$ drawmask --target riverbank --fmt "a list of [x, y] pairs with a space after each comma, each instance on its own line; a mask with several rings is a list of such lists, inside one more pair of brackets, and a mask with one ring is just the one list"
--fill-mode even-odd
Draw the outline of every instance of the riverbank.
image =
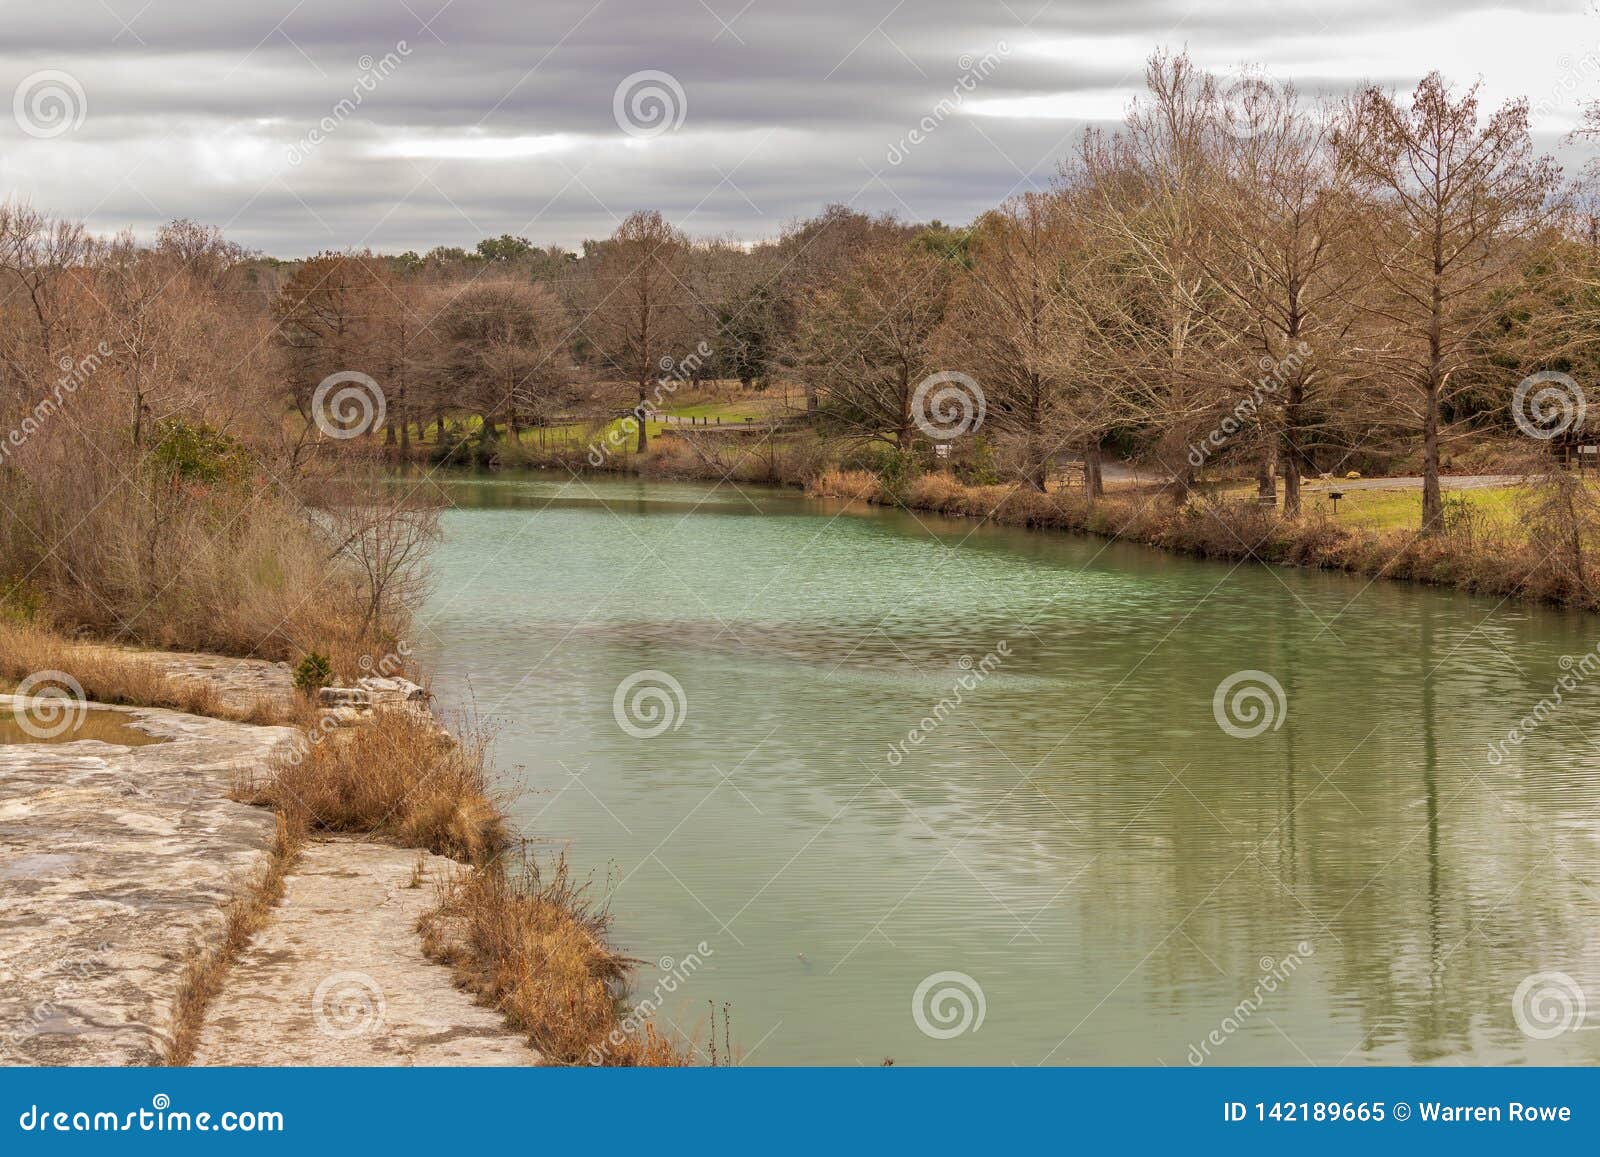
[[[0, 623], [0, 674], [18, 683], [44, 670], [58, 689], [75, 680], [79, 694], [58, 698], [2, 697], [0, 709], [52, 741], [0, 744], [0, 889], [14, 918], [0, 962], [8, 976], [6, 1060], [24, 1064], [568, 1064], [618, 1031], [619, 997], [632, 963], [605, 942], [605, 917], [556, 864], [559, 890], [523, 868], [490, 785], [486, 748], [478, 738], [450, 739], [426, 712], [402, 706], [323, 727], [329, 714], [296, 693], [286, 664], [185, 653], [138, 652], [62, 639], [41, 628]], [[615, 1064], [684, 1064], [680, 1051], [646, 1029], [603, 1060]], [[157, 740], [136, 746], [75, 737], [80, 719], [111, 716]], [[140, 697], [235, 717], [220, 719], [164, 707], [130, 707]], [[480, 926], [521, 930], [514, 942], [485, 939]], [[110, 691], [119, 704], [87, 701], [89, 687]]]
[[[815, 437], [801, 430], [780, 438], [661, 436], [643, 456], [621, 450], [596, 457], [570, 446], [547, 450], [523, 445], [508, 465], [582, 472], [623, 473], [664, 480], [727, 481], [802, 489], [816, 497], [852, 500], [955, 517], [1139, 543], [1190, 556], [1317, 569], [1459, 589], [1471, 593], [1591, 610], [1600, 609], [1600, 579], [1588, 560], [1600, 551], [1600, 511], [1576, 511], [1582, 530], [1576, 539], [1570, 532], [1574, 511], [1560, 512], [1558, 495], [1535, 496], [1528, 486], [1501, 486], [1474, 498], [1452, 493], [1446, 479], [1446, 523], [1442, 533], [1424, 537], [1401, 497], [1420, 508], [1419, 496], [1382, 493], [1386, 478], [1360, 479], [1360, 491], [1341, 514], [1321, 504], [1314, 490], [1306, 492], [1307, 512], [1295, 520], [1257, 502], [1253, 492], [1229, 487], [1200, 488], [1180, 504], [1164, 486], [1148, 480], [1108, 485], [1106, 494], [1090, 502], [1080, 486], [1053, 483], [1046, 493], [1024, 484], [970, 485], [945, 472], [917, 474], [899, 480], [870, 470], [843, 468]], [[1526, 512], [1542, 509], [1546, 541], [1537, 541]]]
[[1600, 604], [1587, 572], [1576, 576], [1544, 548], [1516, 539], [1499, 527], [1467, 524], [1430, 537], [1408, 530], [1372, 531], [1346, 528], [1330, 515], [1317, 513], [1291, 521], [1251, 500], [1200, 498], [1178, 506], [1160, 492], [1103, 497], [1090, 502], [1078, 491], [1041, 492], [1022, 486], [966, 486], [944, 475], [921, 476], [896, 490], [869, 473], [829, 471], [806, 486], [812, 495], [849, 499], [1032, 528], [1060, 530], [1149, 545], [1191, 556], [1320, 569], [1462, 589], [1466, 592], [1595, 610]]

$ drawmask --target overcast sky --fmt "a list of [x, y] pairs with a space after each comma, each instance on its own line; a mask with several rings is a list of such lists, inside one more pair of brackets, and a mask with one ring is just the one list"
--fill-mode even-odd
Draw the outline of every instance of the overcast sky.
[[[0, 91], [12, 95], [11, 117], [0, 116], [0, 196], [20, 196], [108, 231], [131, 227], [142, 234], [178, 215], [224, 226], [232, 239], [283, 257], [348, 247], [421, 250], [507, 232], [568, 245], [608, 233], [629, 210], [654, 206], [694, 234], [760, 238], [834, 200], [914, 218], [964, 221], [1015, 191], [1046, 185], [1086, 123], [1120, 117], [1153, 47], [1186, 48], [1202, 65], [1227, 73], [1251, 61], [1311, 92], [1343, 89], [1366, 80], [1407, 89], [1432, 67], [1465, 84], [1481, 76], [1491, 100], [1528, 95], [1542, 142], [1554, 150], [1586, 101], [1600, 96], [1600, 20], [1584, 0], [1526, 0], [1517, 4], [1378, 0], [1119, 0], [417, 0], [0, 0]], [[918, 143], [908, 135], [927, 116], [936, 126]]]

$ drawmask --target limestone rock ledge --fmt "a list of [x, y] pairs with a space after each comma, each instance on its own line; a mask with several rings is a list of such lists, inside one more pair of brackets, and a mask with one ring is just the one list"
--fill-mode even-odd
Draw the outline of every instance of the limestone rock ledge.
[[[196, 948], [217, 942], [224, 924], [223, 902], [264, 866], [277, 824], [271, 812], [227, 799], [234, 779], [264, 765], [278, 745], [295, 741], [291, 728], [251, 726], [156, 709], [103, 708], [126, 713], [137, 727], [169, 741], [135, 748], [94, 741], [0, 746], [0, 1063], [43, 1065], [127, 1065], [159, 1062], [184, 963]], [[0, 711], [12, 711], [13, 696], [0, 695]]]

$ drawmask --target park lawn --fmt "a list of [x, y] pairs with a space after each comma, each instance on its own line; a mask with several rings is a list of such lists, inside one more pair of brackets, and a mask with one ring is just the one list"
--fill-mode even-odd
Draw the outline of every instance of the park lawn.
[[[1417, 529], [1421, 520], [1421, 489], [1379, 489], [1343, 490], [1334, 482], [1318, 482], [1302, 489], [1303, 510], [1306, 515], [1327, 514], [1351, 529], [1378, 531]], [[1485, 524], [1508, 528], [1516, 521], [1519, 486], [1454, 490], [1446, 489], [1444, 495], [1448, 514], [1452, 503], [1464, 503], [1481, 516]], [[1217, 485], [1214, 492], [1236, 499], [1249, 499], [1257, 492], [1253, 481]], [[1329, 496], [1330, 490], [1342, 493], [1336, 512]], [[1278, 493], [1282, 501], [1282, 487], [1280, 481]]]
[[768, 409], [760, 400], [751, 399], [742, 401], [704, 402], [669, 407], [664, 411], [678, 417], [708, 418], [714, 420], [720, 418], [725, 422], [742, 422], [747, 418], [758, 420], [768, 417]]
[[[1345, 492], [1338, 504], [1337, 521], [1355, 528], [1371, 530], [1416, 529], [1421, 525], [1421, 490], [1358, 490]], [[1511, 528], [1517, 518], [1521, 487], [1505, 486], [1443, 491], [1447, 518], [1458, 504], [1463, 504], [1481, 518], [1485, 527]], [[1307, 513], [1322, 512], [1332, 513], [1332, 504], [1325, 489], [1303, 493], [1304, 508]]]

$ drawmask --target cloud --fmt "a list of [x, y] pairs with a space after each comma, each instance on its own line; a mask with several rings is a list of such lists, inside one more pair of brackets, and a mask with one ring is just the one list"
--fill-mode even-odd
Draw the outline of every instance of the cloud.
[[[1189, 49], [1203, 65], [1224, 70], [1250, 60], [1313, 91], [1335, 91], [1367, 79], [1406, 87], [1433, 66], [1464, 82], [1482, 72], [1491, 99], [1528, 94], [1552, 143], [1574, 120], [1597, 75], [1585, 74], [1587, 55], [1600, 59], [1600, 22], [1569, 3], [1476, 4], [1302, 3], [1221, 11], [1165, 0], [1109, 6], [1023, 0], [980, 4], [965, 0], [820, 0], [800, 6], [769, 0], [474, 0], [332, 0], [295, 4], [106, 1], [103, 5], [35, 5], [9, 13], [0, 56], [0, 96], [43, 70], [64, 71], [81, 86], [86, 107], [78, 128], [42, 139], [0, 116], [0, 186], [57, 211], [87, 217], [96, 229], [149, 231], [176, 215], [224, 225], [240, 241], [287, 257], [330, 247], [426, 248], [508, 231], [571, 245], [608, 232], [632, 208], [657, 206], [695, 233], [763, 237], [832, 200], [919, 217], [965, 220], [1013, 191], [1047, 185], [1086, 121], [1115, 119], [1139, 85], [1144, 58], [1157, 44]], [[618, 83], [645, 70], [669, 74], [687, 102], [681, 127], [648, 139], [623, 132], [613, 112]], [[999, 53], [998, 64], [912, 147], [894, 151], [952, 95], [972, 61]]]

